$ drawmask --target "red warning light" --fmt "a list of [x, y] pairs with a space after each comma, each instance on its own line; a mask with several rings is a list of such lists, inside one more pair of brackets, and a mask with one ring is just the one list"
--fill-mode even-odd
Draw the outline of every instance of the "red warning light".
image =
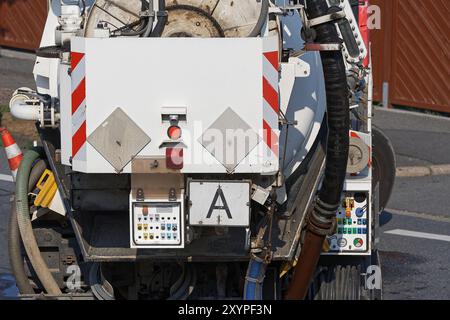
[[167, 132], [170, 139], [175, 140], [177, 140], [181, 138], [182, 132], [181, 128], [177, 126], [173, 126], [169, 127]]

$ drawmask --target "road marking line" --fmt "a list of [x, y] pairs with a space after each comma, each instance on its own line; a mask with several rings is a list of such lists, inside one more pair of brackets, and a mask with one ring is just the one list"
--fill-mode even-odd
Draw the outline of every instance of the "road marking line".
[[0, 174], [0, 181], [14, 182], [14, 180], [12, 176], [10, 175]]
[[396, 215], [411, 217], [415, 218], [424, 219], [432, 221], [436, 221], [450, 223], [450, 217], [442, 215], [443, 214], [439, 215], [424, 213], [411, 212], [409, 211], [392, 209], [390, 208], [386, 208], [385, 210], [384, 208], [384, 212]]
[[384, 232], [384, 233], [403, 236], [419, 238], [434, 240], [436, 240], [450, 242], [450, 236], [444, 235], [435, 234], [419, 232], [405, 230], [399, 229], [394, 229], [396, 230], [392, 230]]

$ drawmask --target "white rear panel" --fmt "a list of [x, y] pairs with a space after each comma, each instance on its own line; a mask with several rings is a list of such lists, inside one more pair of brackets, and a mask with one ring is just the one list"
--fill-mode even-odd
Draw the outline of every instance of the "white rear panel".
[[[62, 136], [62, 140], [72, 139], [71, 150], [63, 150], [63, 154], [71, 154], [73, 170], [82, 172], [97, 173], [132, 172], [131, 158], [165, 157], [165, 146], [168, 141], [167, 130], [170, 124], [164, 117], [172, 110], [176, 114], [185, 113], [178, 124], [184, 132], [180, 141], [185, 147], [183, 173], [255, 173], [270, 174], [278, 172], [278, 142], [279, 138], [278, 117], [279, 100], [278, 95], [278, 43], [276, 38], [218, 39], [171, 38], [145, 39], [124, 38], [120, 39], [98, 39], [76, 38], [72, 41], [72, 83], [61, 82], [62, 91], [70, 90], [72, 97], [72, 106], [61, 105], [62, 118], [67, 118], [67, 112], [72, 118], [72, 136]], [[138, 133], [140, 142], [127, 148], [129, 159], [107, 159], [108, 155], [120, 153], [104, 149], [111, 145], [118, 150], [135, 139]], [[115, 112], [118, 108], [122, 125], [113, 127], [109, 124], [118, 122]], [[217, 137], [218, 132], [224, 134], [222, 142]], [[117, 163], [127, 163], [118, 171]], [[100, 147], [101, 137], [105, 137], [104, 143]], [[148, 143], [141, 149], [142, 144]]]

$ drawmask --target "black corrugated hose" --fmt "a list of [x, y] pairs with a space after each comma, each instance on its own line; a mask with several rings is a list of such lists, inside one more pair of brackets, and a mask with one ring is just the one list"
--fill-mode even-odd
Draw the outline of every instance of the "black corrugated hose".
[[[304, 299], [316, 269], [326, 235], [330, 233], [334, 223], [335, 217], [340, 201], [346, 174], [346, 170], [349, 148], [349, 129], [350, 125], [349, 102], [349, 95], [346, 76], [346, 69], [341, 51], [322, 51], [321, 53], [325, 82], [327, 103], [328, 131], [325, 174], [321, 189], [316, 199], [316, 203], [312, 211], [307, 216], [307, 228], [305, 233], [300, 256], [289, 288], [285, 296], [286, 299]], [[341, 43], [334, 22], [314, 26], [317, 36], [316, 43]], [[329, 8], [326, 0], [305, 0], [307, 13], [309, 20], [327, 14]]]

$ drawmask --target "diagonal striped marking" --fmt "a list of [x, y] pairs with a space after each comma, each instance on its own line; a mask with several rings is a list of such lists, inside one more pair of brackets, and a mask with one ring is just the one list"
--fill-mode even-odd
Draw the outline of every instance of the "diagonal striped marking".
[[84, 78], [72, 94], [72, 114], [74, 114], [80, 106], [85, 99], [86, 95], [86, 89], [85, 82], [85, 78]]
[[273, 88], [265, 77], [263, 77], [263, 97], [276, 113], [280, 112], [279, 111], [279, 96], [277, 91]]
[[75, 52], [71, 52], [71, 69], [74, 70], [75, 70], [82, 59], [83, 59], [85, 54], [83, 53]]
[[78, 131], [78, 130], [81, 126], [86, 120], [86, 108], [85, 101], [86, 103], [85, 99], [80, 106], [75, 112], [72, 116], [72, 133], [74, 133]]
[[274, 133], [272, 129], [269, 125], [265, 120], [263, 120], [264, 140], [267, 145], [276, 155], [277, 156], [279, 155], [278, 146], [278, 136]]
[[278, 71], [279, 67], [278, 62], [278, 51], [271, 51], [273, 52], [268, 52], [264, 53], [264, 55], [269, 62], [271, 63], [274, 68]]
[[263, 118], [272, 129], [278, 129], [279, 127], [279, 118], [278, 113], [276, 113], [268, 103], [264, 100], [263, 101]]
[[85, 72], [86, 74], [85, 67], [85, 57], [83, 57], [75, 69], [72, 69], [71, 74], [71, 86], [72, 92], [78, 87], [81, 82], [85, 77]]
[[269, 59], [265, 58], [263, 60], [263, 70], [264, 76], [268, 81], [273, 88], [278, 88], [279, 86], [279, 71], [273, 68], [272, 64], [267, 60]]
[[72, 139], [72, 157], [75, 157], [76, 155], [84, 144], [85, 144], [86, 140], [86, 122], [85, 121], [73, 136]]

